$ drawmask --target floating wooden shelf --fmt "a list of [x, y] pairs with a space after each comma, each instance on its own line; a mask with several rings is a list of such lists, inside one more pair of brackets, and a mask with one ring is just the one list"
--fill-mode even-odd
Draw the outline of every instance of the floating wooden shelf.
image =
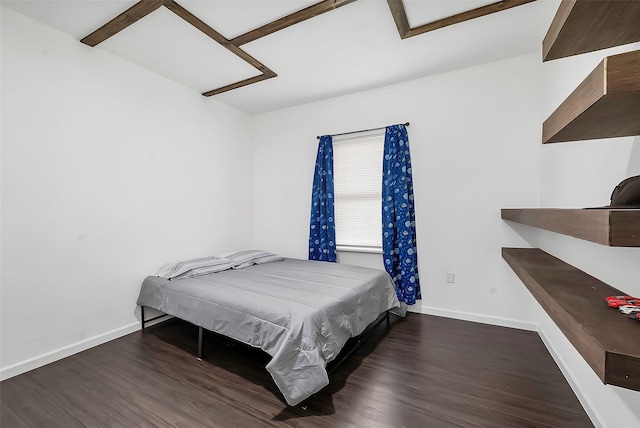
[[533, 208], [529, 209], [501, 209], [501, 219], [520, 223], [608, 246], [621, 247], [640, 247], [640, 209], [562, 209]]
[[640, 41], [640, 2], [636, 0], [625, 1], [619, 0], [614, 1], [608, 0], [563, 0], [555, 16], [543, 41], [543, 60], [546, 61], [630, 43]]
[[626, 294], [537, 248], [502, 248], [502, 256], [552, 319], [604, 383], [640, 391], [640, 324], [615, 309], [608, 307], [605, 302], [606, 296]]
[[543, 143], [550, 143], [605, 138], [640, 135], [640, 51], [634, 51], [612, 56], [606, 57], [595, 69], [549, 117], [543, 124]]

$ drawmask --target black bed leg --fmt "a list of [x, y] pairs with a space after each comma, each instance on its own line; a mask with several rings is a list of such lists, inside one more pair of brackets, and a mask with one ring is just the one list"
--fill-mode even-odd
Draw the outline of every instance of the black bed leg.
[[201, 327], [199, 327], [198, 334], [198, 358], [201, 359], [203, 358], [203, 350], [204, 352], [203, 345], [203, 328]]
[[144, 306], [141, 306], [141, 329], [144, 330], [145, 328], [145, 319], [144, 310]]

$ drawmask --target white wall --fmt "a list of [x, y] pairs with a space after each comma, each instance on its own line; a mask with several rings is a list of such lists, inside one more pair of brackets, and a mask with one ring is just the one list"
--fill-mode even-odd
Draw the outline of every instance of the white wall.
[[4, 378], [138, 328], [136, 302], [141, 280], [163, 262], [251, 246], [253, 232], [252, 157], [247, 115], [97, 49], [90, 48], [75, 40], [3, 7], [2, 12], [2, 206], [1, 367]]
[[[422, 310], [433, 313], [514, 325], [529, 324], [533, 302], [521, 283], [514, 278], [499, 253], [502, 245], [525, 246], [525, 240], [500, 219], [500, 207], [536, 206], [538, 202], [540, 133], [539, 110], [539, 58], [534, 54], [378, 89], [265, 114], [254, 116], [255, 245], [290, 256], [306, 258], [311, 190], [318, 135], [363, 129], [410, 121], [409, 134], [413, 165], [419, 266], [423, 296]], [[456, 284], [446, 284], [446, 272], [456, 272]]]
[[[608, 205], [612, 188], [626, 177], [640, 174], [640, 136], [544, 145], [541, 150], [541, 207], [584, 207]], [[619, 428], [640, 426], [640, 392], [604, 385], [541, 308], [535, 316], [542, 334], [553, 351], [559, 355], [587, 405], [604, 426]], [[613, 286], [632, 295], [640, 295], [640, 248], [612, 248], [550, 232], [539, 231], [540, 247], [550, 253]], [[605, 56], [640, 48], [640, 43], [581, 55], [544, 63], [542, 68], [543, 88], [542, 120], [549, 116], [555, 109], [595, 67]], [[518, 231], [529, 229], [523, 225]]]

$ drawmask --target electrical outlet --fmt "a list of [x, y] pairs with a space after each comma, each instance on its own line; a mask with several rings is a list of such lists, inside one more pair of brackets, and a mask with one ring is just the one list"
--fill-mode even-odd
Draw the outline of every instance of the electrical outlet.
[[451, 284], [455, 283], [455, 273], [450, 273], [452, 272], [448, 273], [447, 274], [447, 283], [451, 283]]

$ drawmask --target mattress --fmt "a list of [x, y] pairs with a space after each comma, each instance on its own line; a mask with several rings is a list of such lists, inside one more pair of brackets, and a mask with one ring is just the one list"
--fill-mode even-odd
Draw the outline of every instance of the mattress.
[[296, 405], [329, 384], [326, 364], [336, 357], [348, 339], [358, 335], [383, 312], [400, 306], [390, 277], [385, 271], [342, 264], [292, 259], [214, 273], [186, 279], [172, 280], [150, 276], [143, 281], [137, 304], [155, 309], [263, 350], [272, 357], [266, 368], [289, 405]]

